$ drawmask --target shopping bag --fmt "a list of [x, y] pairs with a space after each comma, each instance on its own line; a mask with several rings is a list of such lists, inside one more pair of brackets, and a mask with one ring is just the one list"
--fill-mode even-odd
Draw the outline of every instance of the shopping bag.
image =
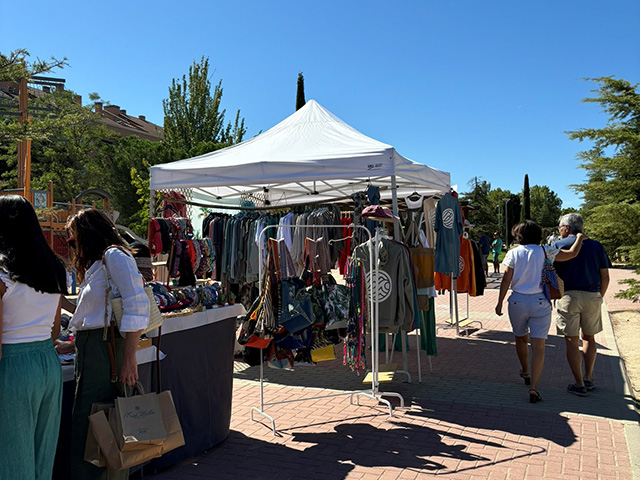
[[167, 437], [167, 433], [164, 424], [157, 393], [143, 394], [129, 397], [116, 397], [115, 406], [117, 425], [117, 437], [119, 449], [123, 452], [145, 448], [150, 445], [161, 445]]
[[[84, 460], [92, 464], [97, 467], [105, 467], [107, 464], [106, 459], [102, 451], [101, 451], [95, 435], [90, 424], [85, 446]], [[92, 404], [91, 415], [103, 410], [107, 410], [114, 407], [114, 402], [109, 403], [96, 403]]]
[[120, 451], [118, 445], [112, 426], [117, 422], [116, 417], [115, 409], [110, 409], [110, 415], [113, 419], [111, 425], [103, 409], [89, 416], [90, 427], [102, 453], [105, 457], [108, 468], [112, 470], [124, 470], [146, 462], [162, 455], [162, 445], [148, 445], [143, 449], [124, 452]]
[[167, 436], [162, 445], [162, 454], [170, 451], [185, 445], [185, 441], [180, 423], [172, 396], [171, 391], [166, 390], [157, 395]]

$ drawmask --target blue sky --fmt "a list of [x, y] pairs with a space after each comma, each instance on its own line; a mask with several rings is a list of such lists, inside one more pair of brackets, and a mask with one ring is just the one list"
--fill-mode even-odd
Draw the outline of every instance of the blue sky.
[[469, 180], [477, 176], [500, 188], [521, 191], [524, 175], [528, 172], [531, 184], [547, 185], [563, 199], [565, 206], [579, 207], [580, 200], [567, 185], [582, 182], [585, 177], [574, 155], [589, 145], [569, 141], [564, 131], [604, 125], [606, 118], [597, 105], [580, 103], [596, 85], [583, 78], [613, 75], [636, 83], [640, 81], [640, 4], [637, 0], [516, 2], [512, 1], [332, 1], [178, 1], [44, 2], [30, 1], [25, 23], [17, 13], [0, 15], [0, 49], [4, 53], [17, 48], [27, 48], [33, 57], [68, 56], [70, 67], [55, 73], [88, 102], [88, 92], [98, 92], [103, 98], [155, 123], [163, 124], [162, 101], [173, 78], [182, 76], [193, 61], [207, 55], [214, 69], [212, 83], [221, 79], [224, 91], [222, 103], [231, 121], [239, 108], [251, 136], [278, 123], [294, 111], [297, 73], [304, 72], [306, 98], [315, 100], [364, 134], [395, 146], [401, 155], [451, 173], [452, 182], [465, 191]]

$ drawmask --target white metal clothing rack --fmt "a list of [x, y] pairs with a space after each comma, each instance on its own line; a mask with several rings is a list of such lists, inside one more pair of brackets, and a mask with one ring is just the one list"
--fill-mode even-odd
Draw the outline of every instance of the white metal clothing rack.
[[[404, 407], [404, 398], [397, 392], [379, 392], [379, 381], [378, 332], [379, 306], [373, 288], [379, 284], [378, 271], [378, 250], [379, 234], [376, 233], [374, 242], [369, 242], [370, 253], [369, 257], [371, 276], [376, 279], [368, 285], [369, 291], [371, 351], [371, 372], [372, 376], [371, 389], [347, 391], [335, 394], [315, 396], [308, 398], [271, 402], [265, 402], [264, 387], [264, 365], [262, 348], [260, 354], [260, 409], [256, 406], [250, 408], [250, 417], [253, 421], [255, 412], [270, 420], [274, 436], [277, 435], [274, 419], [264, 411], [266, 407], [281, 404], [307, 401], [349, 395], [351, 404], [355, 403], [359, 406], [359, 397], [366, 397], [386, 405], [389, 409], [389, 416], [393, 416], [393, 409], [390, 402], [382, 397], [386, 396], [399, 398], [400, 402], [400, 407]], [[271, 228], [295, 228], [299, 227], [310, 228], [344, 228], [346, 225], [270, 225], [263, 228], [258, 236], [259, 252], [259, 258], [262, 259], [262, 241], [264, 233]], [[347, 228], [363, 229], [371, 241], [371, 232], [363, 226], [350, 224]], [[259, 278], [261, 292], [262, 290], [262, 264], [260, 260], [260, 273]]]
[[[451, 289], [449, 297], [449, 322], [444, 325], [444, 328], [456, 328], [456, 336], [460, 336], [460, 329], [463, 328], [467, 335], [468, 333], [468, 326], [475, 323], [479, 324], [479, 328], [482, 329], [483, 325], [481, 321], [477, 320], [470, 320], [469, 299], [469, 292], [466, 293], [466, 316], [460, 319], [459, 312], [457, 284], [457, 278], [452, 277], [451, 285]], [[462, 327], [460, 326], [463, 321]]]

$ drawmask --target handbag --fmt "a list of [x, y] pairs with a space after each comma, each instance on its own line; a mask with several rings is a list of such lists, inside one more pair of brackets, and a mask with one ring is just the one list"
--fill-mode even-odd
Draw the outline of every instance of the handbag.
[[544, 247], [542, 247], [545, 256], [542, 273], [542, 279], [541, 283], [545, 297], [550, 301], [556, 299], [560, 299], [562, 296], [559, 287], [557, 274], [553, 265], [553, 264], [547, 256]]
[[314, 323], [314, 317], [312, 309], [311, 297], [309, 293], [303, 289], [299, 290], [296, 294], [294, 285], [286, 281], [282, 281], [282, 314], [280, 319], [280, 323], [285, 329], [291, 333], [296, 333], [310, 326]]
[[[105, 293], [105, 338], [106, 336], [106, 327], [108, 326], [107, 311], [107, 301], [111, 305], [112, 313], [118, 327], [120, 329], [122, 317], [124, 312], [123, 305], [121, 297], [115, 297], [111, 288], [110, 279], [106, 265], [105, 258], [106, 251], [110, 248], [117, 248], [128, 254], [125, 250], [117, 246], [113, 246], [106, 249], [102, 256], [102, 268], [107, 283], [107, 287]], [[140, 332], [143, 334], [162, 326], [163, 318], [155, 299], [152, 286], [147, 284], [144, 288], [145, 293], [149, 299], [150, 310], [149, 313], [149, 321], [148, 326]], [[126, 332], [120, 332], [122, 337], [126, 337]]]

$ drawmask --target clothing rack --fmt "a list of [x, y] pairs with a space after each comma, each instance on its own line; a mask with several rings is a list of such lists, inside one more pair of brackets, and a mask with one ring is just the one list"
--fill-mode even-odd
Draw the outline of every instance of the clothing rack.
[[449, 297], [449, 319], [442, 328], [448, 329], [456, 327], [456, 336], [460, 336], [460, 328], [464, 329], [466, 335], [468, 335], [468, 326], [475, 323], [479, 324], [479, 328], [482, 329], [483, 325], [481, 321], [477, 320], [470, 320], [469, 299], [469, 293], [466, 291], [466, 315], [464, 318], [460, 318], [459, 314], [459, 310], [457, 286], [457, 279], [452, 277], [452, 288]]
[[[371, 389], [347, 391], [335, 394], [317, 396], [308, 398], [271, 402], [265, 402], [264, 387], [264, 362], [263, 349], [260, 350], [260, 408], [253, 406], [250, 411], [250, 420], [255, 421], [253, 416], [255, 412], [270, 420], [274, 436], [277, 435], [274, 419], [264, 411], [267, 406], [336, 397], [349, 395], [351, 404], [359, 405], [359, 397], [367, 397], [377, 402], [386, 404], [389, 409], [389, 416], [393, 417], [393, 409], [390, 402], [382, 397], [386, 396], [400, 398], [400, 408], [404, 408], [404, 398], [397, 392], [379, 392], [379, 379], [378, 330], [379, 306], [378, 302], [374, 302], [373, 286], [379, 284], [378, 257], [378, 247], [379, 233], [375, 232], [375, 242], [369, 242], [370, 253], [369, 257], [370, 267], [375, 282], [370, 282], [369, 289], [369, 310], [371, 338], [371, 372], [372, 376]], [[295, 225], [270, 225], [263, 228], [260, 232], [258, 241], [260, 258], [262, 258], [262, 239], [265, 232], [271, 228], [295, 228]], [[302, 225], [306, 228], [341, 228], [345, 225]], [[363, 226], [350, 224], [348, 227], [355, 229], [362, 229], [371, 241], [371, 232]], [[260, 263], [260, 291], [262, 291], [262, 263]]]

